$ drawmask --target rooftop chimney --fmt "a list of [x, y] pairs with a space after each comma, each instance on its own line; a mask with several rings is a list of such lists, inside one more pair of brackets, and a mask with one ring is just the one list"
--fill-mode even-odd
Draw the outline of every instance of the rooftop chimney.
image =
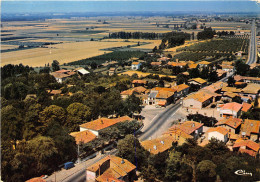
[[251, 123], [250, 126], [253, 127], [253, 123]]
[[124, 164], [125, 162], [123, 158], [121, 161], [121, 164]]
[[161, 144], [164, 144], [164, 142], [165, 141], [161, 140]]
[[192, 127], [195, 127], [195, 123], [194, 124], [193, 122]]

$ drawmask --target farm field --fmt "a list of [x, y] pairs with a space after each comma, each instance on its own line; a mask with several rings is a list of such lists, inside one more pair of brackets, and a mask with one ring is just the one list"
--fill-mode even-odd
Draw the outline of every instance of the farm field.
[[62, 64], [79, 60], [96, 56], [101, 55], [111, 51], [103, 51], [100, 49], [105, 49], [107, 48], [124, 46], [136, 44], [132, 42], [105, 42], [89, 41], [84, 42], [75, 42], [59, 44], [51, 45], [46, 48], [38, 48], [23, 50], [15, 51], [15, 55], [13, 52], [9, 52], [1, 53], [1, 62], [2, 66], [8, 64], [19, 64], [21, 63], [25, 65], [34, 66], [43, 66], [48, 63], [50, 63], [54, 60], [58, 60]]
[[[151, 74], [154, 74], [152, 73], [145, 73], [140, 71], [136, 71], [130, 70], [132, 71], [128, 71], [118, 74], [119, 75], [127, 75], [132, 76], [133, 74], [137, 74], [139, 78], [140, 77], [145, 77]], [[167, 77], [167, 76], [171, 78], [176, 78], [176, 76], [172, 76], [159, 74], [158, 73], [159, 77]]]

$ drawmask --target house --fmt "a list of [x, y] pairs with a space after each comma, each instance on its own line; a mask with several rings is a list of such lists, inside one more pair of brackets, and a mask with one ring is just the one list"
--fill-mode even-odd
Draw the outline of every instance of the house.
[[136, 168], [137, 167], [127, 160], [116, 156], [110, 155], [106, 157], [95, 163], [86, 169], [86, 182], [91, 182], [95, 181], [99, 182], [116, 181], [123, 181], [128, 182], [133, 181], [133, 180], [136, 175], [135, 170]]
[[165, 106], [175, 100], [174, 99], [174, 98], [176, 90], [169, 88], [155, 87], [155, 88], [151, 90], [148, 96], [147, 100], [145, 100], [145, 104], [150, 105], [158, 105]]
[[228, 140], [228, 130], [222, 127], [214, 127], [216, 128], [211, 128], [207, 131], [208, 139], [208, 140], [212, 140], [210, 139], [214, 138], [218, 140], [222, 141], [226, 143]]
[[162, 62], [166, 62], [171, 59], [167, 57], [160, 57], [162, 58], [158, 58], [157, 61]]
[[259, 154], [260, 145], [259, 144], [254, 142], [255, 141], [240, 139], [238, 139], [233, 146], [233, 151], [242, 153], [246, 153], [254, 157], [256, 157], [257, 154]]
[[201, 78], [195, 78], [191, 79], [187, 82], [191, 85], [192, 84], [196, 85], [200, 85], [200, 88], [205, 87], [207, 85], [207, 81]]
[[151, 62], [151, 66], [161, 66], [162, 64], [162, 62]]
[[131, 68], [133, 69], [131, 70], [139, 70], [141, 65], [141, 63], [139, 62], [132, 62]]
[[97, 136], [95, 134], [88, 130], [84, 130], [86, 131], [74, 132], [70, 133], [71, 136], [74, 137], [77, 145], [81, 143], [85, 144], [90, 142], [97, 138]]
[[63, 82], [72, 75], [62, 73], [58, 73], [54, 72], [50, 74], [53, 76], [54, 76], [54, 77], [58, 83], [62, 83]]
[[186, 66], [188, 64], [184, 62], [168, 62], [168, 65], [174, 67], [178, 67], [182, 68]]
[[243, 137], [245, 137], [253, 141], [259, 141], [260, 129], [260, 120], [253, 120], [245, 119], [245, 121], [243, 122], [241, 126], [241, 130], [240, 130]]
[[146, 80], [134, 80], [133, 79], [132, 84], [133, 87], [144, 86], [148, 83], [147, 82]]
[[245, 102], [243, 102], [242, 105], [242, 110], [241, 108], [242, 112], [247, 112], [252, 108], [252, 104], [249, 104]]
[[191, 69], [193, 69], [198, 68], [198, 64], [194, 63], [190, 63], [192, 64], [188, 64], [188, 68]]
[[170, 128], [168, 131], [163, 134], [163, 136], [170, 136], [174, 138], [174, 140], [178, 142], [178, 145], [181, 145], [186, 142], [187, 139], [193, 138], [194, 137], [184, 132], [180, 129], [176, 128], [172, 129]]
[[231, 92], [226, 92], [222, 95], [222, 99], [223, 101], [228, 100], [226, 101], [231, 102], [233, 98], [237, 97], [238, 95], [239, 97], [239, 94]]
[[184, 121], [186, 122], [179, 124], [181, 125], [174, 125], [169, 129], [170, 133], [171, 131], [180, 130], [185, 133], [192, 136], [196, 139], [203, 131], [203, 124], [193, 121]]
[[142, 146], [148, 151], [152, 154], [156, 155], [157, 154], [162, 153], [169, 150], [172, 146], [172, 143], [178, 140], [173, 138], [175, 137], [169, 136], [161, 136], [161, 137], [154, 139], [150, 140], [146, 140], [142, 142], [141, 143]]
[[234, 66], [230, 65], [221, 65], [223, 71], [225, 71], [229, 73], [233, 73], [234, 71]]
[[83, 76], [91, 73], [85, 69], [81, 67], [79, 68], [74, 69], [74, 71], [78, 73], [80, 76]]
[[185, 98], [183, 100], [183, 107], [191, 108], [195, 108], [202, 109], [202, 108], [207, 106], [214, 101], [213, 100], [214, 95], [212, 94], [206, 93], [206, 92], [201, 90], [201, 91], [196, 92], [189, 95]]
[[260, 88], [260, 84], [250, 83], [248, 83], [246, 87], [242, 89], [242, 95], [245, 96], [249, 96], [253, 98], [254, 100], [256, 96], [258, 93], [259, 95]]
[[223, 105], [219, 110], [220, 114], [220, 117], [227, 118], [238, 118], [240, 116], [242, 107], [242, 104], [236, 103], [237, 102], [233, 102], [224, 104]]
[[219, 81], [217, 82], [216, 82], [210, 85], [203, 88], [203, 90], [207, 90], [211, 92], [212, 93], [221, 93], [219, 92], [223, 89], [222, 88], [227, 86], [227, 84], [228, 83]]
[[221, 92], [222, 93], [228, 92], [231, 93], [237, 93], [237, 94], [241, 93], [241, 89], [235, 87], [231, 87], [226, 86], [222, 87]]
[[216, 70], [216, 71], [218, 75], [219, 80], [220, 79], [223, 78], [227, 76], [227, 72], [223, 70], [219, 69]]
[[99, 136], [99, 132], [106, 128], [107, 128], [121, 122], [130, 121], [133, 119], [127, 116], [124, 116], [122, 117], [110, 119], [106, 118], [100, 118], [96, 120], [85, 123], [80, 125], [80, 131], [86, 131], [86, 130], [90, 131], [96, 135], [97, 136]]
[[253, 83], [260, 84], [260, 78], [256, 77], [249, 77], [237, 75], [235, 75], [234, 78], [236, 81], [239, 81], [247, 83]]
[[116, 68], [115, 67], [111, 67], [108, 72], [108, 75], [111, 76], [115, 74], [116, 72]]
[[148, 90], [147, 89], [141, 86], [137, 87], [135, 87], [121, 92], [120, 94], [121, 94], [122, 99], [126, 99], [127, 98], [131, 95], [135, 93], [138, 94], [146, 94], [144, 93]]
[[200, 68], [207, 67], [209, 67], [207, 66], [211, 63], [207, 61], [202, 61], [198, 63], [198, 64]]
[[60, 90], [47, 90], [48, 94], [50, 95], [52, 100], [53, 100], [55, 95], [61, 95], [62, 90], [58, 89]]
[[173, 86], [172, 89], [176, 90], [175, 97], [175, 99], [178, 98], [188, 95], [189, 91], [189, 87], [190, 88], [188, 85], [184, 84], [180, 84], [180, 85]]
[[224, 118], [226, 119], [222, 119], [218, 121], [215, 125], [216, 126], [220, 126], [228, 130], [229, 133], [238, 134], [240, 131], [242, 120], [243, 119], [235, 118]]

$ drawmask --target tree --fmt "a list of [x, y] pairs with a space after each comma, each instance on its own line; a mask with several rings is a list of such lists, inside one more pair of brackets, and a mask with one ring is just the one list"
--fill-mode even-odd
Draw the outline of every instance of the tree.
[[200, 162], [197, 167], [197, 171], [198, 171], [197, 173], [199, 181], [215, 181], [216, 175], [216, 171], [215, 171], [217, 166], [211, 161], [209, 160], [204, 160]]
[[205, 148], [209, 149], [212, 153], [214, 155], [223, 155], [229, 152], [229, 150], [225, 144], [225, 143], [214, 138], [212, 138], [209, 142], [205, 147]]
[[229, 87], [233, 87], [236, 81], [235, 81], [233, 76], [231, 76], [229, 77], [227, 82]]
[[90, 63], [91, 69], [96, 69], [97, 67], [97, 63], [96, 62], [92, 62]]
[[190, 78], [196, 78], [200, 76], [200, 72], [198, 68], [194, 68], [189, 70], [189, 74]]
[[244, 76], [246, 75], [250, 68], [250, 66], [246, 64], [241, 60], [239, 60], [235, 62], [235, 66], [236, 74], [238, 74]]
[[187, 76], [182, 74], [178, 74], [176, 79], [177, 81], [178, 86], [180, 84], [186, 83], [185, 84], [188, 82], [188, 77]]
[[242, 104], [243, 102], [243, 101], [240, 96], [234, 96], [236, 97], [232, 98], [232, 102], [236, 102]]
[[122, 158], [126, 159], [135, 165], [136, 165], [137, 169], [139, 169], [139, 170], [143, 167], [147, 165], [147, 153], [143, 147], [141, 145], [138, 139], [132, 135], [128, 135], [123, 139], [119, 140], [117, 147], [118, 151], [118, 153], [117, 155]]
[[179, 152], [177, 152], [173, 150], [174, 151], [171, 151], [167, 160], [167, 167], [165, 177], [167, 181], [179, 181], [181, 177], [180, 168], [181, 170], [181, 165], [184, 165], [181, 160], [181, 153]]
[[52, 65], [52, 69], [53, 71], [57, 71], [60, 70], [59, 63], [57, 60], [53, 60]]
[[61, 124], [62, 125], [64, 125], [66, 120], [66, 115], [64, 109], [60, 107], [55, 105], [50, 105], [52, 106], [47, 107], [41, 112], [40, 113], [40, 122], [43, 123], [44, 126], [48, 126], [48, 125], [51, 121], [55, 121]]
[[21, 129], [23, 125], [21, 114], [22, 113], [19, 113], [17, 108], [15, 108], [11, 105], [9, 105], [7, 106], [2, 108], [1, 113], [1, 136], [2, 140], [7, 140], [15, 144], [17, 139], [18, 140], [21, 139], [22, 134], [22, 130]]
[[84, 121], [92, 119], [90, 117], [91, 113], [90, 112], [90, 108], [85, 105], [81, 103], [72, 103], [74, 104], [70, 104], [67, 108], [67, 120], [66, 125], [72, 133], [72, 131], [78, 131], [79, 127], [79, 125], [83, 123]]
[[210, 81], [208, 82], [216, 82], [218, 79], [218, 75], [216, 71], [211, 71], [209, 74], [208, 80]]

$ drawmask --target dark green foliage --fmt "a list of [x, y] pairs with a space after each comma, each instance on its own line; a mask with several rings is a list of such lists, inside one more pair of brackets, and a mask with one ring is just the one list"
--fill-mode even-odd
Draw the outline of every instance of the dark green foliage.
[[[140, 57], [144, 55], [144, 52], [140, 51], [114, 51], [114, 52], [94, 57], [81, 60], [69, 63], [67, 64], [72, 65], [91, 65], [95, 63], [97, 64], [95, 65], [99, 65], [107, 61], [115, 60], [116, 61], [125, 61], [133, 57]], [[93, 66], [92, 70], [94, 68]]]
[[159, 49], [162, 49], [169, 48], [181, 45], [185, 43], [185, 40], [190, 40], [190, 34], [181, 32], [169, 32], [171, 33], [166, 33], [163, 37], [161, 44], [160, 43]]
[[25, 75], [29, 73], [29, 72], [33, 70], [33, 68], [28, 66], [23, 66], [22, 64], [16, 65], [15, 65], [10, 64], [6, 65], [2, 67], [1, 68], [1, 79], [4, 80], [5, 78], [12, 77], [16, 76], [22, 74], [20, 75]]
[[217, 122], [216, 118], [212, 117], [202, 116], [204, 115], [198, 114], [189, 114], [187, 117], [188, 120], [192, 120], [203, 123], [205, 127], [206, 126], [211, 127], [215, 125]]
[[227, 82], [229, 87], [233, 87], [236, 81], [235, 81], [233, 76], [231, 76], [229, 77]]
[[57, 60], [53, 60], [52, 65], [52, 69], [53, 71], [57, 71], [60, 70], [59, 63]]
[[243, 75], [241, 76], [246, 76], [248, 71], [249, 71], [250, 67], [250, 66], [245, 63], [241, 60], [239, 60], [235, 62], [235, 66], [236, 74]]
[[212, 39], [216, 33], [214, 29], [213, 31], [211, 27], [207, 28], [204, 28], [204, 30], [200, 32], [198, 32], [197, 36], [198, 40], [203, 39], [201, 40], [208, 39]]

